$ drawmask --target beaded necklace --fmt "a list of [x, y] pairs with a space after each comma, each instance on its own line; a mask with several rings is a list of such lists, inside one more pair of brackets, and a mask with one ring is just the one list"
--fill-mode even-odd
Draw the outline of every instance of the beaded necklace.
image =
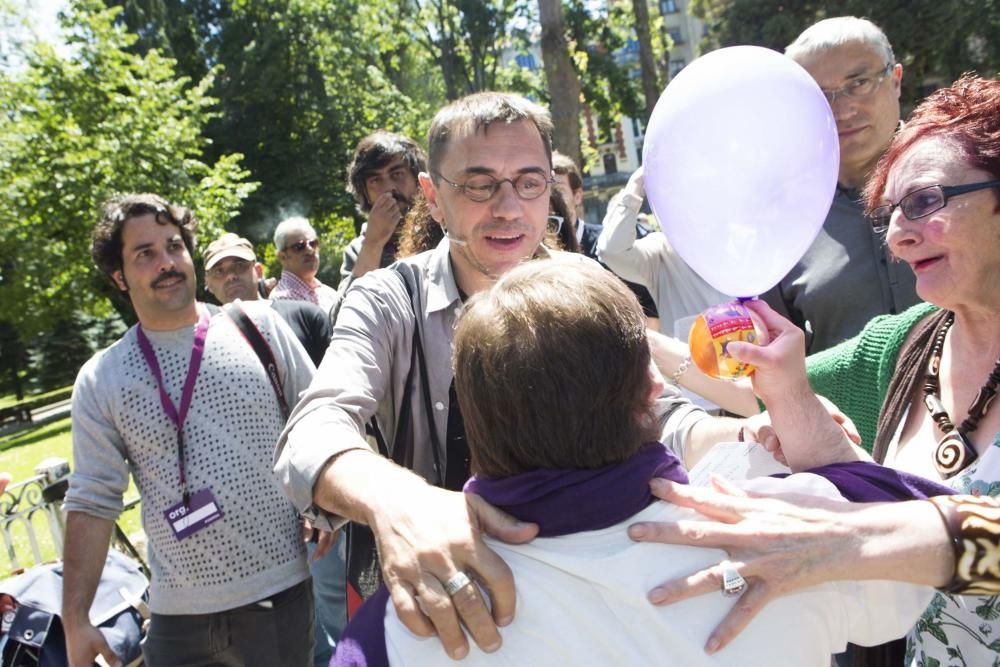
[[997, 393], [997, 386], [1000, 382], [1000, 358], [997, 362], [987, 380], [970, 405], [967, 416], [957, 429], [951, 420], [939, 397], [940, 391], [939, 374], [942, 352], [947, 331], [954, 322], [954, 313], [949, 313], [939, 326], [932, 344], [931, 353], [924, 380], [924, 402], [932, 418], [944, 435], [938, 443], [934, 452], [934, 464], [941, 475], [945, 478], [950, 478], [971, 464], [978, 455], [966, 436], [976, 430], [980, 421], [986, 414]]

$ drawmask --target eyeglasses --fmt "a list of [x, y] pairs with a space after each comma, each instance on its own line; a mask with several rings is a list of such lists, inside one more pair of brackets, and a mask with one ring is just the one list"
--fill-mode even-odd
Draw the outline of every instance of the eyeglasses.
[[547, 219], [547, 228], [551, 233], [555, 234], [559, 233], [564, 223], [564, 217], [558, 215], [550, 214]]
[[889, 63], [875, 74], [870, 76], [861, 76], [853, 79], [843, 86], [834, 90], [821, 90], [831, 105], [840, 97], [862, 98], [870, 95], [889, 74], [894, 66], [894, 63]]
[[319, 239], [305, 240], [303, 239], [287, 246], [286, 245], [286, 250], [291, 250], [296, 253], [302, 253], [308, 247], [314, 250], [318, 248], [320, 244]]
[[873, 210], [870, 216], [873, 227], [876, 232], [884, 232], [888, 227], [892, 213], [898, 207], [908, 220], [916, 220], [927, 216], [943, 208], [947, 205], [949, 198], [993, 187], [1000, 187], [1000, 179], [991, 181], [955, 186], [932, 185], [913, 191], [901, 198], [899, 202], [878, 207]]
[[458, 184], [446, 178], [439, 172], [433, 172], [436, 176], [471, 200], [477, 202], [485, 202], [492, 198], [504, 182], [510, 182], [516, 194], [523, 200], [535, 200], [548, 190], [549, 185], [556, 183], [554, 179], [544, 177], [541, 172], [525, 172], [512, 179], [497, 179], [487, 174], [476, 174], [469, 177], [464, 184]]
[[208, 275], [215, 279], [222, 279], [230, 275], [243, 273], [251, 267], [252, 263], [246, 260], [240, 259], [234, 259], [228, 263], [221, 262], [207, 271]]

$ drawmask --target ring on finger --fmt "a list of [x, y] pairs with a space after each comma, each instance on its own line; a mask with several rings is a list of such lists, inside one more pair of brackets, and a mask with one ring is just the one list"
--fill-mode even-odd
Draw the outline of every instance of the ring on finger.
[[454, 575], [444, 582], [443, 586], [446, 593], [450, 598], [459, 592], [459, 591], [472, 583], [472, 581], [468, 575], [463, 571], [459, 571]]
[[727, 596], [734, 597], [741, 595], [747, 589], [747, 582], [730, 561], [722, 561], [719, 566], [722, 572], [722, 580], [721, 585], [722, 593]]

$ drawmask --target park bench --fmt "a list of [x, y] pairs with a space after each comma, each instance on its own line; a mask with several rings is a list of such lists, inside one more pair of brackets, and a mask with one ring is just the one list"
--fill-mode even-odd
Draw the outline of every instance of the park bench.
[[22, 403], [2, 408], [0, 408], [0, 427], [4, 426], [8, 424], [17, 423], [22, 424], [32, 422], [31, 405]]

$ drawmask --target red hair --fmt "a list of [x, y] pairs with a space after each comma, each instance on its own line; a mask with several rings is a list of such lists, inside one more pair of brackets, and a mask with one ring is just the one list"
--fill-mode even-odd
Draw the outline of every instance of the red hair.
[[[922, 138], [934, 136], [944, 138], [957, 146], [964, 161], [970, 166], [990, 173], [996, 179], [1000, 179], [1000, 81], [986, 79], [966, 74], [949, 87], [935, 91], [914, 110], [910, 119], [896, 135], [869, 178], [864, 194], [868, 212], [881, 205], [889, 173], [901, 156]], [[997, 206], [1000, 211], [1000, 189], [997, 193]]]

